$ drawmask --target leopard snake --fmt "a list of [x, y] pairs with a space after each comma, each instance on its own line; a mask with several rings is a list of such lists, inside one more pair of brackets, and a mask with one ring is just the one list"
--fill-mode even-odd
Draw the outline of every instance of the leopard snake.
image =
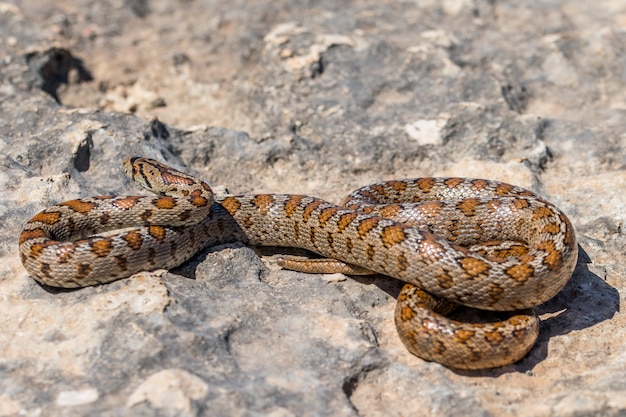
[[[356, 190], [339, 206], [314, 197], [285, 194], [254, 194], [215, 198], [208, 184], [151, 159], [135, 157], [123, 162], [126, 175], [158, 196], [100, 196], [67, 201], [41, 211], [26, 223], [18, 241], [22, 264], [35, 280], [48, 286], [75, 288], [105, 283], [146, 270], [169, 269], [182, 264], [208, 245], [238, 241], [253, 245], [295, 247], [310, 250], [328, 259], [300, 261], [287, 258], [281, 262], [287, 268], [311, 272], [379, 273], [407, 282], [398, 297], [395, 319], [400, 339], [412, 354], [457, 369], [484, 369], [518, 362], [532, 347], [538, 335], [539, 321], [530, 308], [553, 298], [570, 279], [577, 261], [577, 244], [572, 224], [559, 209], [526, 189], [490, 180], [455, 178], [423, 178], [381, 182]], [[487, 310], [515, 311], [499, 322], [462, 322], [446, 317], [456, 304]]]

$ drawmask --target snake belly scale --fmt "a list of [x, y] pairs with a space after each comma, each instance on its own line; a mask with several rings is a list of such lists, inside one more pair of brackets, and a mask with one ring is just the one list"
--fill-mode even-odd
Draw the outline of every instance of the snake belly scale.
[[577, 244], [572, 224], [559, 209], [527, 190], [495, 181], [455, 178], [424, 178], [382, 182], [356, 190], [339, 206], [314, 197], [286, 194], [256, 194], [229, 196], [215, 200], [210, 187], [202, 181], [148, 158], [129, 158], [123, 163], [127, 176], [159, 196], [94, 197], [64, 202], [42, 211], [26, 223], [19, 240], [20, 255], [25, 268], [40, 283], [52, 286], [73, 288], [106, 283], [144, 270], [167, 269], [180, 265], [204, 248], [214, 244], [239, 241], [247, 244], [303, 248], [340, 263], [348, 272], [353, 268], [387, 275], [407, 283], [399, 295], [395, 318], [400, 338], [412, 354], [455, 368], [478, 369], [505, 365], [517, 361], [531, 349], [537, 337], [538, 320], [531, 311], [516, 312], [504, 321], [492, 323], [461, 323], [444, 316], [454, 303], [486, 310], [503, 311], [527, 309], [549, 300], [560, 291], [572, 275], [577, 259]]

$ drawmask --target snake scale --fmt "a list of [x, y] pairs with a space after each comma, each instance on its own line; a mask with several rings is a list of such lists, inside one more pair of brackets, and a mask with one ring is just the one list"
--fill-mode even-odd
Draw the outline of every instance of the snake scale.
[[43, 210], [27, 222], [19, 238], [20, 257], [27, 271], [39, 282], [48, 286], [75, 288], [105, 283], [143, 271], [176, 267], [207, 246], [236, 241], [254, 245], [296, 247], [309, 250], [329, 259], [305, 261], [282, 261], [286, 267], [313, 272], [343, 271], [350, 273], [378, 272], [407, 282], [398, 297], [395, 319], [401, 340], [412, 354], [454, 368], [475, 370], [514, 363], [529, 352], [538, 335], [538, 319], [531, 310], [513, 312], [504, 321], [464, 323], [446, 317], [456, 303], [485, 310], [506, 311], [527, 309], [551, 299], [568, 282], [577, 261], [577, 245], [573, 228], [567, 217], [556, 207], [527, 190], [497, 181], [456, 178], [423, 178], [381, 182], [356, 190], [339, 206], [314, 197], [285, 194], [230, 195], [216, 200], [208, 184], [151, 159], [134, 157], [123, 162], [126, 175], [158, 196], [103, 196], [67, 201]]

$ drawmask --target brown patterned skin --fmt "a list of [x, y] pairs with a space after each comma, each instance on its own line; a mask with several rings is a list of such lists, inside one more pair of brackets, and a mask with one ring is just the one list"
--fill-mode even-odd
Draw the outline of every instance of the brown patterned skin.
[[148, 158], [129, 158], [124, 164], [127, 175], [144, 186], [168, 197], [94, 197], [62, 203], [40, 212], [25, 225], [20, 237], [20, 252], [23, 264], [31, 275], [42, 284], [61, 287], [81, 287], [109, 282], [141, 271], [176, 267], [208, 245], [237, 241], [257, 245], [296, 247], [307, 249], [331, 259], [321, 263], [339, 261], [350, 268], [384, 274], [408, 282], [399, 297], [396, 320], [401, 338], [411, 353], [455, 368], [476, 369], [513, 363], [526, 354], [536, 339], [538, 324], [533, 315], [515, 315], [506, 321], [489, 324], [466, 324], [456, 327], [454, 322], [431, 309], [446, 313], [449, 308], [422, 291], [451, 302], [488, 310], [515, 310], [528, 308], [551, 299], [567, 282], [576, 264], [577, 246], [571, 223], [559, 209], [526, 190], [494, 181], [453, 178], [427, 178], [379, 183], [357, 190], [340, 206], [309, 196], [272, 194], [229, 196], [214, 202], [209, 185]]

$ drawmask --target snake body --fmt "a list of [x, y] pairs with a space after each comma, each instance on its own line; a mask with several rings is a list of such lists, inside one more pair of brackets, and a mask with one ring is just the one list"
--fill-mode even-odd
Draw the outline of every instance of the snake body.
[[424, 178], [382, 182], [356, 190], [339, 206], [314, 197], [286, 194], [252, 194], [226, 197], [215, 200], [210, 187], [202, 181], [155, 161], [144, 158], [129, 158], [123, 163], [126, 175], [161, 196], [94, 197], [69, 201], [45, 209], [26, 223], [19, 240], [20, 255], [25, 268], [37, 281], [50, 286], [75, 288], [109, 282], [141, 271], [175, 267], [183, 263], [203, 248], [214, 244], [239, 241], [253, 245], [296, 247], [306, 249], [346, 265], [391, 276], [407, 283], [400, 294], [396, 309], [396, 324], [403, 343], [415, 355], [456, 368], [475, 369], [499, 366], [517, 361], [527, 353], [535, 342], [538, 330], [538, 319], [529, 312], [516, 313], [502, 323], [460, 323], [442, 316], [451, 308], [439, 299], [480, 309], [502, 311], [526, 309], [549, 300], [563, 287], [572, 274], [577, 258], [577, 245], [572, 224], [559, 209], [527, 190], [495, 181], [454, 178]]

